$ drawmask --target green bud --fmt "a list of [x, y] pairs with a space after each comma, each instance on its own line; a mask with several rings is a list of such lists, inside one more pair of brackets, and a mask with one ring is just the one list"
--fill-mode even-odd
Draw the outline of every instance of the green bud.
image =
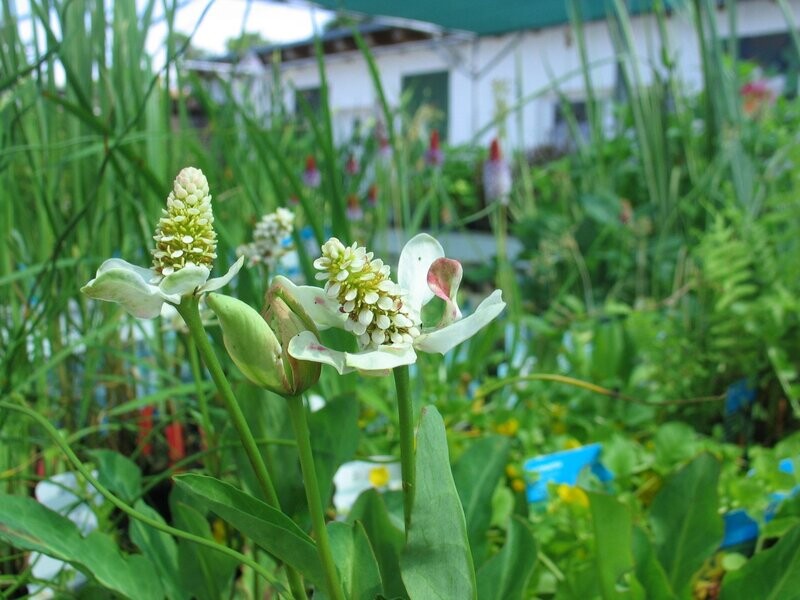
[[223, 338], [226, 349], [234, 362], [244, 375], [253, 383], [277, 393], [286, 395], [287, 391], [283, 350], [280, 342], [267, 323], [258, 312], [245, 303], [235, 298], [219, 294], [207, 294], [206, 301], [208, 305], [218, 317], [223, 334]]
[[267, 292], [265, 298], [265, 307], [262, 314], [264, 319], [281, 343], [283, 354], [283, 365], [285, 370], [286, 394], [291, 395], [298, 395], [313, 385], [318, 381], [321, 370], [321, 363], [299, 360], [289, 355], [288, 350], [289, 343], [293, 337], [304, 331], [311, 331], [318, 339], [319, 333], [313, 321], [291, 292], [291, 284], [285, 277], [277, 276]]

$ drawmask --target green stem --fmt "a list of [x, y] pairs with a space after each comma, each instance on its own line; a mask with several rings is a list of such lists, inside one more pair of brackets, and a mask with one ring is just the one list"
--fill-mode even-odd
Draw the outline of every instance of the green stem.
[[413, 410], [409, 386], [409, 370], [408, 365], [393, 368], [397, 396], [400, 439], [402, 482], [404, 505], [404, 516], [406, 537], [409, 531], [411, 522], [411, 514], [415, 489], [414, 435]]
[[[280, 510], [279, 500], [273, 483], [261, 453], [219, 361], [209, 341], [201, 320], [197, 297], [184, 297], [177, 309], [185, 322], [200, 354], [219, 392], [233, 426], [236, 431], [255, 474], [260, 488], [268, 504]], [[294, 597], [298, 600], [303, 600], [307, 598], [299, 573], [289, 566], [285, 565], [290, 586]]]
[[336, 567], [334, 563], [327, 531], [323, 506], [313, 458], [310, 436], [304, 404], [301, 396], [286, 397], [297, 443], [305, 489], [315, 535], [317, 539], [317, 548], [323, 566], [325, 570], [329, 596], [335, 600], [345, 600]]
[[[187, 344], [192, 374], [198, 389], [197, 390], [198, 400], [204, 433], [204, 440], [206, 448], [216, 448], [218, 444], [216, 434], [211, 419], [206, 395], [202, 385], [202, 377], [197, 348], [193, 340], [191, 338]], [[206, 466], [214, 475], [218, 477], [220, 472], [219, 457], [218, 453], [209, 453]]]

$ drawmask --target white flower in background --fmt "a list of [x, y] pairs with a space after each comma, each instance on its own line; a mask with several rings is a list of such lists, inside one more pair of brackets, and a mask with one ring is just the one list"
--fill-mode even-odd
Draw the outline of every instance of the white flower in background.
[[502, 156], [501, 150], [497, 139], [493, 139], [491, 143], [489, 157], [485, 162], [483, 166], [483, 181], [485, 197], [489, 200], [498, 201], [503, 204], [508, 204], [510, 194], [512, 185], [511, 170], [507, 162]]
[[401, 467], [399, 461], [385, 462], [392, 457], [371, 457], [369, 461], [353, 461], [342, 464], [334, 476], [335, 491], [333, 501], [337, 514], [344, 515], [348, 513], [361, 493], [372, 488], [379, 490], [398, 490], [402, 489]]
[[237, 250], [237, 255], [246, 257], [250, 266], [263, 263], [272, 269], [282, 257], [291, 250], [290, 237], [294, 227], [295, 214], [291, 211], [281, 207], [274, 212], [264, 215], [254, 228], [253, 237], [253, 242], [240, 246]]
[[[65, 472], [53, 476], [38, 483], [35, 488], [35, 497], [41, 504], [63, 516], [69, 518], [85, 536], [97, 528], [98, 520], [91, 505], [99, 506], [104, 500], [94, 487], [87, 485], [85, 489], [91, 502], [87, 502], [83, 499], [87, 494], [74, 472]], [[33, 551], [28, 559], [31, 566], [31, 574], [35, 579], [43, 581], [53, 581], [63, 572], [75, 573], [72, 579], [67, 585], [68, 589], [75, 590], [85, 584], [87, 580], [85, 576], [70, 565], [60, 560]], [[55, 597], [55, 592], [50, 588], [39, 583], [28, 584], [28, 593], [34, 598], [41, 600]], [[92, 476], [98, 476], [96, 470]]]
[[[341, 352], [322, 346], [314, 335], [304, 332], [294, 337], [288, 347], [289, 354], [298, 359], [331, 365], [341, 374], [355, 370], [380, 375], [395, 367], [415, 363], [416, 351], [445, 353], [474, 334], [499, 315], [505, 306], [500, 290], [496, 290], [478, 306], [475, 312], [463, 319], [455, 300], [462, 275], [461, 264], [445, 257], [443, 249], [436, 239], [426, 234], [419, 234], [409, 241], [401, 252], [398, 268], [398, 284], [390, 279], [390, 268], [356, 243], [346, 248], [337, 238], [332, 238], [322, 246], [322, 257], [314, 261], [318, 279], [326, 281], [324, 289], [310, 286], [295, 286], [292, 292], [320, 329], [338, 327], [355, 334], [361, 351], [357, 353]], [[421, 310], [435, 295], [446, 303], [442, 320], [434, 327], [422, 327]]]
[[216, 234], [213, 228], [213, 217], [207, 179], [199, 169], [187, 167], [178, 174], [154, 236], [156, 246], [153, 252], [153, 268], [149, 269], [131, 264], [124, 260], [113, 258], [102, 263], [95, 277], [80, 290], [93, 299], [118, 303], [133, 317], [148, 319], [158, 317], [165, 302], [179, 304], [182, 297], [216, 290], [227, 284], [241, 268], [243, 258], [236, 262], [224, 276], [208, 279], [216, 254]]

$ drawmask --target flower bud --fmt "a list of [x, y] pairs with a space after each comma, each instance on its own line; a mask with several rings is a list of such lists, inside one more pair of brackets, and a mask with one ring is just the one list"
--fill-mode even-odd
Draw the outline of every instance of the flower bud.
[[257, 311], [238, 299], [219, 294], [209, 294], [206, 299], [208, 305], [217, 316], [222, 330], [225, 347], [233, 361], [245, 376], [255, 384], [280, 394], [286, 394], [285, 379], [285, 371], [282, 347], [276, 336], [262, 317]]
[[314, 385], [319, 379], [321, 368], [319, 363], [299, 360], [291, 356], [288, 352], [288, 345], [292, 338], [305, 331], [311, 331], [318, 339], [319, 333], [313, 321], [299, 302], [291, 294], [292, 283], [282, 276], [277, 276], [267, 292], [265, 299], [265, 307], [262, 313], [264, 319], [276, 336], [282, 347], [283, 359], [285, 395], [297, 395]]

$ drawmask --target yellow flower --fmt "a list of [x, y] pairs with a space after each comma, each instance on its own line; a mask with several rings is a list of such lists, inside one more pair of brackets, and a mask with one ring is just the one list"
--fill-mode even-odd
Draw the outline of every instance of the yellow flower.
[[514, 491], [518, 493], [522, 492], [526, 489], [526, 485], [524, 481], [520, 478], [516, 478], [511, 481], [511, 486]]
[[390, 473], [386, 466], [378, 466], [370, 470], [368, 477], [371, 485], [376, 488], [380, 488], [386, 486], [390, 480]]
[[514, 464], [508, 464], [505, 468], [505, 474], [509, 479], [513, 479], [519, 477], [520, 473], [519, 468]]
[[576, 486], [572, 486], [567, 484], [559, 484], [556, 490], [558, 497], [565, 503], [579, 506], [587, 509], [589, 505], [589, 500], [587, 495], [584, 490]]
[[573, 438], [569, 438], [565, 441], [564, 445], [564, 449], [573, 449], [578, 448], [582, 446], [582, 444], [575, 439]]
[[505, 422], [497, 425], [495, 429], [501, 435], [512, 437], [518, 432], [519, 428], [519, 423], [517, 419], [511, 418]]

